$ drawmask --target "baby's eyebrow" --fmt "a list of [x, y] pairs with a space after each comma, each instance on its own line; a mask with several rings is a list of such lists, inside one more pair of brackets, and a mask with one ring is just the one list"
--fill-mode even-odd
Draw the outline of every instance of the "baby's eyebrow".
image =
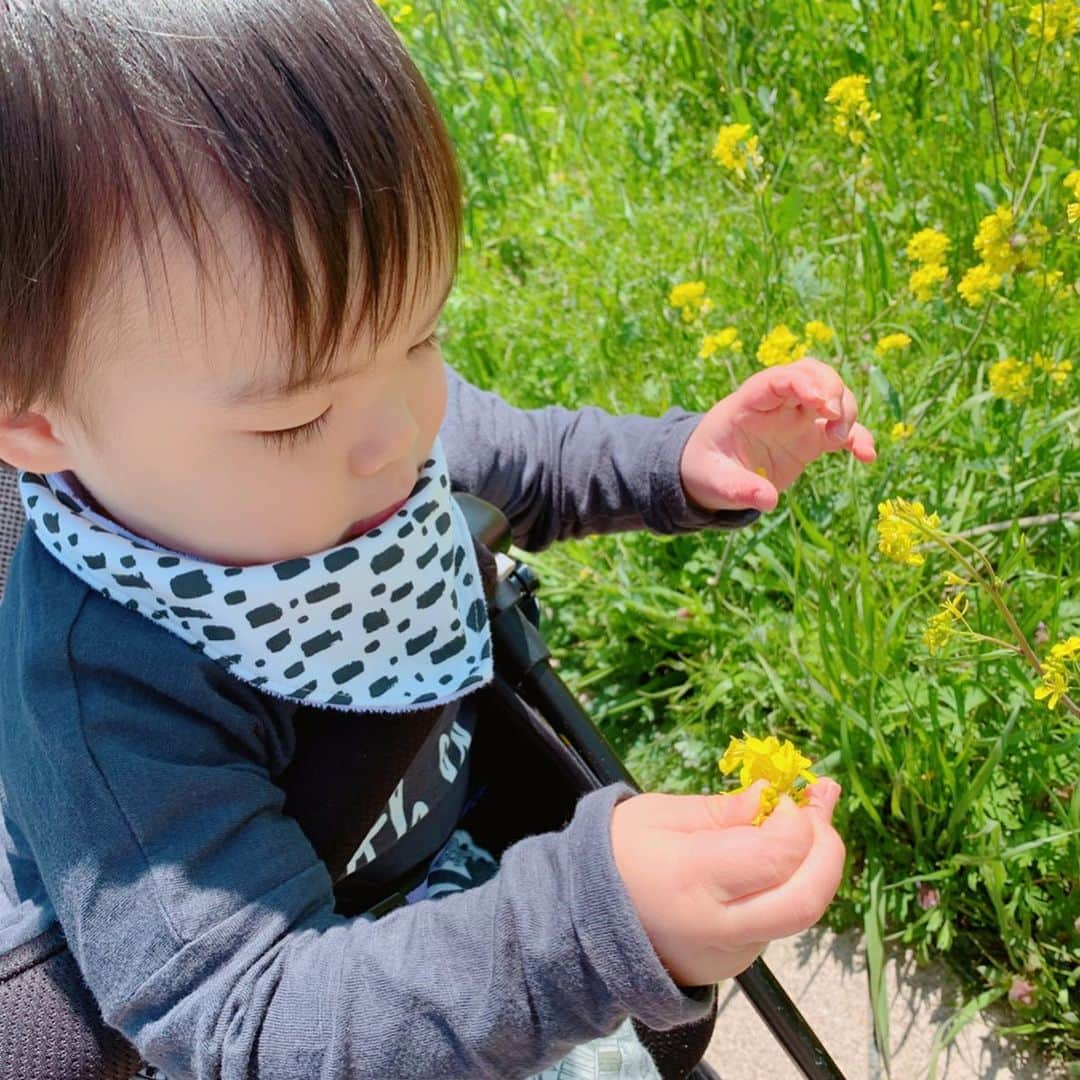
[[[228, 389], [224, 396], [224, 404], [230, 407], [266, 403], [274, 400], [287, 399], [319, 386], [329, 386], [353, 375], [360, 369], [354, 367], [350, 370], [321, 374], [309, 371], [298, 378], [279, 378], [270, 381], [257, 377], [245, 383]], [[452, 289], [453, 283], [451, 278], [438, 302], [419, 325], [425, 328], [434, 322], [441, 312]]]

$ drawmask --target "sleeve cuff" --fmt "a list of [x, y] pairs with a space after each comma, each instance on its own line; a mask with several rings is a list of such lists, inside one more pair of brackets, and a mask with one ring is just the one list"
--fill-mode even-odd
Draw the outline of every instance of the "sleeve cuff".
[[681, 456], [687, 442], [702, 416], [673, 407], [658, 420], [661, 426], [652, 456], [653, 466], [651, 485], [653, 504], [647, 524], [656, 531], [666, 534], [676, 534], [705, 529], [736, 529], [752, 524], [761, 516], [757, 509], [708, 511], [690, 504], [682, 484], [680, 472]]
[[611, 994], [627, 1012], [652, 1029], [662, 1030], [699, 1020], [709, 1013], [715, 993], [715, 986], [680, 988], [664, 968], [646, 934], [616, 866], [611, 845], [610, 820], [615, 805], [636, 793], [626, 784], [613, 784], [585, 796], [579, 803], [569, 830], [573, 876], [570, 903], [573, 922], [591, 963]]

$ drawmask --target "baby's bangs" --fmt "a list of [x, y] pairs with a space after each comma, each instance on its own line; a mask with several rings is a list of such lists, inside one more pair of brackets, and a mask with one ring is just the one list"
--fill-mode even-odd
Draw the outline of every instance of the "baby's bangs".
[[19, 53], [38, 131], [26, 133], [43, 155], [42, 193], [51, 217], [64, 226], [54, 244], [41, 297], [73, 317], [75, 293], [114, 239], [133, 235], [145, 268], [147, 240], [161, 212], [168, 213], [203, 266], [213, 213], [205, 203], [223, 192], [248, 219], [267, 274], [272, 315], [284, 310], [293, 342], [291, 379], [301, 385], [324, 373], [336, 348], [363, 331], [379, 341], [413, 300], [417, 285], [456, 266], [461, 224], [460, 181], [449, 136], [426, 85], [377, 5], [363, 0], [14, 0], [8, 44]]

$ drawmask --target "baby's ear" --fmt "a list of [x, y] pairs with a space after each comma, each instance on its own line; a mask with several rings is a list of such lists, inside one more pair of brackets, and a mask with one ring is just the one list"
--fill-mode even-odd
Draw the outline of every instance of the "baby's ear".
[[7, 412], [0, 408], [0, 458], [17, 469], [38, 473], [58, 472], [71, 468], [70, 448], [55, 433], [51, 420], [42, 412], [29, 411], [20, 413]]

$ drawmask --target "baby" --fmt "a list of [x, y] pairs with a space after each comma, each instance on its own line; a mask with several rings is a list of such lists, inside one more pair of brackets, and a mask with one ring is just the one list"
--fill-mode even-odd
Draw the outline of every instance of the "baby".
[[[718, 981], [744, 969], [769, 941], [814, 924], [838, 887], [844, 847], [829, 823], [839, 788], [822, 780], [803, 809], [786, 800], [756, 829], [757, 789], [734, 797], [638, 795], [616, 784], [582, 798], [568, 827], [513, 844], [497, 866], [458, 826], [475, 798], [468, 750], [493, 663], [486, 607], [491, 556], [472, 540], [452, 491], [468, 491], [502, 508], [521, 547], [538, 550], [558, 538], [641, 527], [664, 533], [749, 524], [820, 454], [838, 449], [872, 462], [874, 444], [838, 374], [813, 359], [758, 373], [706, 414], [613, 417], [596, 409], [518, 411], [445, 368], [436, 328], [455, 275], [462, 198], [451, 146], [428, 90], [375, 3], [357, 0], [14, 0], [0, 19], [0, 454], [17, 469], [30, 525], [14, 558], [0, 619], [0, 953], [77, 966], [86, 1061], [142, 1059], [177, 1077], [506, 1077], [531, 1075], [634, 1016], [659, 1029], [706, 1016]], [[375, 921], [337, 911], [343, 892], [413, 880], [412, 902]], [[474, 887], [435, 903], [430, 870], [453, 846], [477, 872]], [[12, 1053], [12, 1032], [0, 1019], [0, 1060], [11, 1076]]]

